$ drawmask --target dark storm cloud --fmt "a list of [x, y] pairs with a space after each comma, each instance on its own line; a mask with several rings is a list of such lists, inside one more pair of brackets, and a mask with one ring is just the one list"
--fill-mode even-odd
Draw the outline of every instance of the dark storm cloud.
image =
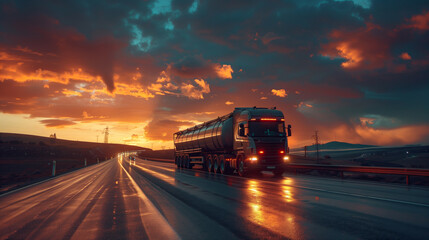
[[[0, 20], [0, 64], [0, 74], [10, 76], [1, 84], [12, 88], [24, 98], [40, 104], [59, 93], [67, 94], [64, 88], [76, 90], [75, 83], [51, 83], [48, 90], [41, 84], [21, 84], [14, 70], [18, 66], [26, 75], [41, 69], [59, 73], [81, 68], [93, 76], [100, 76], [110, 92], [117, 93], [118, 105], [102, 108], [113, 112], [112, 119], [118, 119], [129, 110], [133, 119], [152, 119], [146, 130], [147, 138], [170, 140], [162, 131], [162, 124], [168, 126], [168, 135], [191, 117], [193, 121], [204, 120], [212, 115], [190, 115], [208, 112], [227, 113], [234, 106], [279, 106], [294, 123], [298, 138], [305, 139], [312, 135], [313, 128], [325, 128], [332, 132], [340, 125], [356, 134], [356, 139], [368, 141], [368, 137], [352, 130], [363, 124], [361, 119], [375, 119], [373, 124], [365, 124], [372, 129], [392, 129], [413, 125], [426, 125], [429, 118], [429, 111], [425, 104], [428, 100], [429, 49], [427, 45], [429, 38], [428, 17], [429, 5], [427, 1], [327, 1], [201, 1], [197, 0], [114, 1], [2, 1]], [[8, 101], [14, 94], [5, 92], [2, 102], [2, 111], [23, 113], [28, 109], [33, 116], [81, 118], [82, 112], [91, 109], [92, 116], [104, 116], [96, 107], [82, 107], [83, 100], [76, 102], [68, 115], [58, 108], [23, 105], [18, 100]], [[129, 92], [148, 90], [140, 94], [137, 102], [147, 109], [140, 114], [135, 112], [134, 96], [124, 96], [124, 90], [138, 85], [141, 89]], [[76, 99], [94, 97], [88, 92], [82, 92], [80, 97], [72, 95], [67, 97]], [[286, 93], [281, 97], [273, 94], [273, 90]], [[205, 86], [205, 90], [199, 89], [195, 79]], [[235, 105], [226, 105], [227, 100]], [[162, 113], [155, 109], [164, 109]]]

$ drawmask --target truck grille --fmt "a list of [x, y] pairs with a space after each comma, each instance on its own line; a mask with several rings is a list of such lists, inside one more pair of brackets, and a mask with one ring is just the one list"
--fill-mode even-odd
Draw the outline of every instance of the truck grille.
[[261, 155], [259, 155], [261, 158], [261, 163], [264, 164], [277, 164], [282, 162], [283, 161], [282, 157], [285, 155], [280, 153], [281, 150], [285, 150], [284, 143], [260, 143], [258, 144], [257, 145], [257, 151], [263, 150], [265, 152]]

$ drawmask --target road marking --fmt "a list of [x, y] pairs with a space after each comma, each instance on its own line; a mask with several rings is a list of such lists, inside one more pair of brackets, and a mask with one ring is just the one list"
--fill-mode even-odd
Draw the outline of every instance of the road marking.
[[146, 232], [150, 239], [181, 239], [168, 222], [155, 207], [152, 202], [151, 202], [131, 176], [126, 170], [123, 166], [121, 162], [118, 161], [118, 163], [122, 168], [127, 175], [136, 191], [138, 196], [143, 202], [149, 212], [145, 212], [140, 205], [140, 214], [141, 220]]
[[[412, 205], [422, 207], [429, 207], [429, 204], [419, 203], [406, 201], [387, 198], [378, 197], [351, 193], [336, 191], [327, 190], [318, 188], [308, 187], [298, 185], [294, 185], [281, 183], [273, 182], [257, 179], [259, 181], [266, 183], [278, 185], [282, 186], [286, 186], [293, 187], [301, 189], [316, 191], [334, 194], [348, 196], [361, 198], [365, 198], [374, 200], [391, 202], [396, 203]], [[224, 176], [226, 177], [230, 177], [240, 179], [249, 179], [237, 176], [229, 175]], [[196, 171], [208, 173], [208, 172], [197, 170], [193, 170], [185, 169], [183, 170], [188, 170], [193, 172]]]

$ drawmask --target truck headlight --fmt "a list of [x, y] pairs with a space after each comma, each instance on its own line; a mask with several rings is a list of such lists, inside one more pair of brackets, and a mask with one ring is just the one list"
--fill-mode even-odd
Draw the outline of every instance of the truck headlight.
[[289, 156], [284, 156], [283, 159], [285, 162], [289, 161]]
[[258, 160], [259, 159], [255, 156], [251, 157], [248, 159], [253, 162]]

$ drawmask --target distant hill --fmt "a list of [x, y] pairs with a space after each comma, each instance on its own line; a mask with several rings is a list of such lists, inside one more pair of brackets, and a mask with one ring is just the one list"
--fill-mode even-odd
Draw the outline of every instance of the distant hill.
[[55, 146], [64, 146], [76, 148], [85, 148], [83, 149], [92, 148], [106, 148], [117, 150], [131, 151], [134, 150], [148, 150], [150, 149], [137, 146], [121, 144], [109, 143], [107, 144], [103, 143], [99, 143], [80, 141], [66, 140], [57, 138], [53, 138], [40, 136], [23, 134], [11, 133], [4, 133], [0, 132], [0, 144], [7, 145], [7, 144], [18, 145], [22, 144], [25, 145]]
[[[373, 145], [353, 144], [344, 142], [343, 142], [334, 141], [323, 144], [319, 144], [319, 148], [320, 150], [324, 149], [328, 150], [333, 149], [357, 149], [362, 148], [379, 147], [374, 145]], [[307, 146], [307, 151], [311, 151], [316, 150], [316, 146], [314, 145], [310, 145], [312, 146]], [[304, 149], [304, 147], [299, 148], [293, 149], [293, 151], [303, 151]]]

